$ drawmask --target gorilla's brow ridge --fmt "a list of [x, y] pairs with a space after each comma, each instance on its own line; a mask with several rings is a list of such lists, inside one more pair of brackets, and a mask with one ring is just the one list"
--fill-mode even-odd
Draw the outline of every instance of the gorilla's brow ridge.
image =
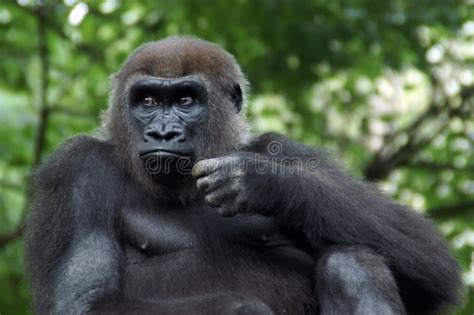
[[199, 74], [193, 74], [184, 76], [176, 77], [171, 77], [155, 76], [147, 74], [140, 73], [136, 73], [132, 75], [125, 81], [125, 83], [124, 87], [127, 92], [127, 96], [129, 90], [132, 85], [140, 81], [150, 79], [186, 79], [195, 80], [201, 83], [208, 89], [209, 85], [209, 82], [203, 75]]

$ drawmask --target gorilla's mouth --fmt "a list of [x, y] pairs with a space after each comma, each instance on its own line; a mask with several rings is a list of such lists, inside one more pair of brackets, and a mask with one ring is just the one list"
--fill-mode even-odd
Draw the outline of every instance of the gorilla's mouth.
[[162, 176], [171, 175], [176, 176], [178, 175], [189, 176], [193, 163], [193, 153], [188, 150], [171, 149], [153, 148], [154, 149], [140, 150], [139, 155], [147, 172], [151, 175], [158, 175]]
[[183, 150], [172, 150], [168, 149], [156, 148], [157, 149], [140, 150], [139, 153], [140, 158], [145, 159], [152, 157], [167, 158], [188, 158], [188, 159], [192, 157], [192, 152]]

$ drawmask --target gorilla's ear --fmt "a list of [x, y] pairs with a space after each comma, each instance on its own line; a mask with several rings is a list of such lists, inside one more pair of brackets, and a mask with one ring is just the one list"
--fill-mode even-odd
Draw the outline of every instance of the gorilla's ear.
[[243, 102], [243, 97], [241, 88], [239, 84], [238, 83], [234, 83], [231, 90], [230, 96], [232, 101], [236, 107], [238, 112], [240, 112], [242, 108]]

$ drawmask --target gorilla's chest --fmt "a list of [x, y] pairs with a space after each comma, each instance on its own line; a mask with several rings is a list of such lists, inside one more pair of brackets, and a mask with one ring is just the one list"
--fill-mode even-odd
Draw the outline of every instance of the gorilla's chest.
[[314, 258], [299, 246], [298, 241], [280, 233], [272, 220], [261, 216], [250, 216], [238, 215], [232, 218], [225, 218], [218, 215], [215, 209], [204, 207], [181, 212], [171, 211], [154, 212], [142, 210], [122, 212], [125, 255], [126, 261], [124, 282], [126, 295], [132, 298], [138, 297], [143, 298], [198, 296], [211, 293], [232, 292], [259, 297], [270, 305], [295, 314], [303, 313], [302, 308], [312, 307], [311, 291], [312, 273]]
[[167, 254], [193, 248], [211, 247], [218, 244], [222, 245], [227, 244], [245, 246], [261, 246], [277, 234], [277, 230], [272, 220], [261, 216], [245, 216], [241, 215], [231, 218], [224, 218], [217, 214], [216, 210], [208, 207], [199, 207], [192, 209], [168, 210], [163, 208], [159, 211], [148, 209], [123, 209], [121, 214], [122, 232], [125, 242], [144, 253], [155, 255]]

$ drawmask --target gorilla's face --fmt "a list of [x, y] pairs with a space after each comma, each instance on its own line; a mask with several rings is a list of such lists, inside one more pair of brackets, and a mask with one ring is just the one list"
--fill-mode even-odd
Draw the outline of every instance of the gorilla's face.
[[196, 131], [207, 121], [209, 109], [208, 102], [209, 97], [205, 84], [196, 76], [189, 76], [178, 78], [163, 78], [151, 76], [147, 76], [138, 80], [130, 87], [129, 98], [130, 117], [133, 125], [143, 137], [137, 147], [138, 153], [143, 163], [147, 172], [157, 177], [167, 177], [171, 175], [178, 177], [189, 175], [190, 170], [196, 157], [196, 149], [193, 144]]
[[186, 187], [191, 187], [188, 192], [193, 195], [195, 191], [194, 180], [189, 172], [196, 160], [219, 156], [232, 151], [247, 138], [248, 128], [242, 108], [245, 103], [245, 95], [247, 82], [233, 56], [214, 44], [200, 40], [189, 38], [172, 37], [159, 41], [145, 44], [138, 48], [127, 60], [120, 71], [112, 77], [113, 93], [109, 107], [103, 118], [103, 127], [114, 144], [117, 158], [125, 169], [150, 192], [157, 196], [175, 196], [184, 200]]

